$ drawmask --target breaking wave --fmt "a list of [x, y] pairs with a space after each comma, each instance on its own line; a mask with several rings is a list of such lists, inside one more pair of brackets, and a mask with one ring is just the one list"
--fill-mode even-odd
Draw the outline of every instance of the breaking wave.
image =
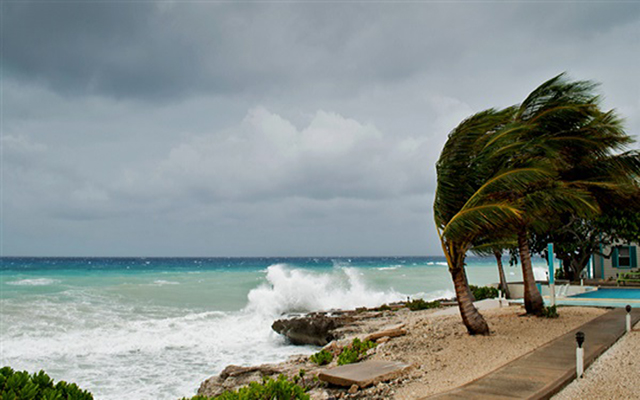
[[248, 298], [249, 302], [246, 309], [264, 315], [276, 316], [288, 313], [304, 312], [335, 309], [353, 309], [357, 307], [371, 307], [404, 299], [406, 296], [395, 291], [377, 291], [367, 287], [360, 272], [356, 268], [348, 267], [336, 267], [327, 273], [320, 273], [307, 270], [291, 268], [284, 264], [276, 264], [268, 267], [266, 277], [266, 283], [250, 291]]

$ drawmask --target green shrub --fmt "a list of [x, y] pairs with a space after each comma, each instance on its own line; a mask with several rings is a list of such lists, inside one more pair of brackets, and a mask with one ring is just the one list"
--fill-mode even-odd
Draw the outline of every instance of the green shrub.
[[376, 345], [375, 343], [369, 340], [363, 342], [358, 338], [354, 338], [350, 346], [344, 348], [338, 357], [337, 365], [342, 365], [354, 363], [358, 361], [368, 350], [375, 347]]
[[415, 311], [440, 307], [440, 302], [436, 300], [437, 301], [434, 301], [428, 302], [423, 299], [420, 298], [408, 301], [407, 301], [406, 305], [411, 311]]
[[[310, 396], [305, 391], [305, 389], [288, 380], [285, 375], [280, 375], [276, 380], [269, 377], [264, 377], [262, 383], [252, 382], [247, 386], [240, 388], [235, 391], [227, 391], [215, 397], [208, 397], [199, 395], [191, 398], [190, 400], [258, 400], [266, 399], [283, 400], [309, 400]], [[183, 400], [187, 400], [185, 397]]]
[[33, 399], [52, 400], [93, 400], [92, 394], [79, 388], [76, 384], [61, 381], [54, 385], [53, 380], [42, 370], [31, 375], [26, 371], [15, 371], [11, 368], [7, 366], [0, 369], [0, 399], [7, 400], [19, 399], [29, 400]]
[[559, 316], [556, 306], [554, 305], [555, 306], [543, 307], [543, 308], [540, 315], [541, 317], [552, 318], [558, 318]]
[[310, 361], [318, 365], [324, 365], [328, 364], [332, 361], [334, 357], [332, 353], [324, 349], [321, 351], [310, 356]]
[[498, 297], [498, 289], [494, 287], [484, 286], [480, 287], [473, 285], [468, 285], [473, 294], [476, 300], [477, 301], [489, 298], [494, 298]]

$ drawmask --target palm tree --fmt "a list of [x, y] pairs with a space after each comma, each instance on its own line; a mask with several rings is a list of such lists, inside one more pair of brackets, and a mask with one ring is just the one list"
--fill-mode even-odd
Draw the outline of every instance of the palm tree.
[[434, 215], [439, 236], [448, 264], [454, 285], [463, 322], [471, 334], [489, 334], [489, 326], [473, 305], [464, 267], [466, 254], [472, 247], [474, 242], [486, 236], [488, 232], [502, 231], [522, 218], [522, 210], [512, 203], [506, 202], [502, 193], [514, 190], [523, 191], [531, 185], [549, 177], [552, 171], [532, 165], [522, 165], [510, 168], [503, 168], [505, 157], [495, 156], [502, 149], [498, 146], [485, 146], [508, 126], [516, 109], [512, 107], [502, 110], [491, 109], [476, 114], [463, 121], [450, 134], [436, 165], [437, 173], [437, 186], [434, 204]]
[[463, 321], [471, 334], [485, 334], [489, 332], [486, 322], [473, 306], [464, 268], [466, 252], [496, 241], [506, 229], [516, 234], [525, 287], [525, 307], [528, 313], [539, 314], [543, 308], [542, 298], [535, 284], [529, 246], [529, 232], [539, 232], [549, 229], [550, 222], [565, 211], [581, 216], [592, 216], [600, 211], [589, 188], [611, 188], [618, 187], [611, 175], [585, 180], [583, 174], [570, 174], [576, 171], [576, 155], [586, 154], [603, 160], [630, 142], [614, 113], [600, 111], [598, 97], [592, 94], [595, 84], [586, 81], [568, 82], [562, 74], [544, 83], [532, 92], [521, 105], [501, 110], [490, 109], [476, 114], [465, 120], [450, 133], [437, 164], [437, 186], [434, 204], [434, 215], [438, 232], [454, 283]]
[[[620, 173], [622, 163], [627, 166], [634, 161], [628, 154], [618, 155], [613, 154], [632, 141], [624, 132], [621, 121], [612, 111], [604, 112], [600, 109], [599, 98], [592, 93], [596, 85], [588, 81], [568, 81], [563, 73], [542, 84], [531, 93], [519, 107], [515, 115], [513, 128], [497, 135], [495, 141], [514, 141], [509, 145], [502, 145], [503, 150], [513, 153], [511, 161], [514, 165], [534, 159], [547, 160], [556, 172], [556, 176], [540, 186], [527, 188], [525, 192], [513, 194], [512, 200], [524, 211], [524, 216], [516, 226], [525, 290], [525, 307], [528, 313], [539, 314], [543, 307], [542, 298], [536, 286], [532, 269], [528, 235], [529, 231], [543, 231], [548, 228], [550, 220], [557, 219], [562, 212], [590, 218], [600, 212], [593, 194], [593, 188], [607, 189], [620, 188], [616, 176], [625, 176]], [[615, 169], [615, 174], [599, 174], [596, 179], [588, 171]], [[581, 161], [589, 160], [587, 170], [583, 166]]]

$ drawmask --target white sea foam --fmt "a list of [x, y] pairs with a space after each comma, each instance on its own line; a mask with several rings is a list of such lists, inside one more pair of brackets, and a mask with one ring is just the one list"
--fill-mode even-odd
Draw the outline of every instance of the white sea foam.
[[9, 285], [22, 286], [46, 286], [56, 284], [61, 282], [55, 279], [43, 278], [35, 278], [33, 279], [23, 279], [6, 283]]
[[381, 267], [380, 267], [376, 269], [382, 271], [389, 270], [396, 270], [403, 267], [402, 265], [393, 265], [395, 266]]
[[439, 262], [441, 261], [435, 262], [431, 261], [426, 263], [428, 264], [426, 265], [435, 265], [444, 266], [448, 266], [447, 262]]
[[[93, 393], [97, 399], [109, 400], [126, 398], [147, 399], [170, 399], [194, 395], [200, 382], [231, 364], [246, 365], [280, 361], [288, 355], [313, 352], [313, 348], [288, 346], [270, 327], [274, 319], [251, 311], [224, 312], [212, 311], [182, 313], [172, 308], [148, 306], [143, 308], [120, 303], [116, 300], [76, 292], [66, 294], [78, 299], [64, 306], [59, 302], [45, 301], [33, 302], [29, 305], [7, 301], [3, 303], [3, 321], [8, 323], [2, 328], [3, 350], [0, 359], [0, 364], [33, 371], [43, 368], [55, 379], [73, 381]], [[27, 310], [32, 317], [26, 319]]]
[[152, 283], [157, 286], [172, 285], [177, 285], [181, 284], [179, 282], [163, 280], [156, 280]]
[[276, 264], [268, 268], [266, 278], [268, 283], [252, 290], [248, 295], [249, 301], [247, 309], [262, 315], [275, 316], [293, 312], [302, 312], [335, 309], [352, 309], [362, 306], [374, 306], [403, 299], [404, 295], [393, 291], [386, 292], [373, 290], [367, 287], [357, 269], [348, 267], [335, 268], [329, 273], [319, 273], [306, 270], [291, 268], [283, 264]]

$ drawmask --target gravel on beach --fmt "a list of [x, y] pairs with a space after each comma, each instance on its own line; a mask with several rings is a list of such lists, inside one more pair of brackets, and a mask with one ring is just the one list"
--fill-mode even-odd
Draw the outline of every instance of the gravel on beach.
[[638, 323], [630, 333], [626, 334], [616, 343], [593, 363], [585, 372], [583, 378], [574, 381], [551, 399], [556, 400], [591, 399], [640, 399], [640, 323]]

